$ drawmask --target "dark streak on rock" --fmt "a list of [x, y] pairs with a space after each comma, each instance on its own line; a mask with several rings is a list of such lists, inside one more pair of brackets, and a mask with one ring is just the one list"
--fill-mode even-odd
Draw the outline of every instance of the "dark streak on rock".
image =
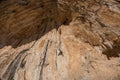
[[43, 80], [43, 71], [46, 59], [47, 53], [48, 48], [49, 44], [50, 41], [48, 40], [43, 53], [44, 56], [42, 60], [41, 65], [40, 75], [40, 79], [38, 80]]
[[26, 49], [22, 51], [15, 57], [15, 58], [8, 67], [6, 71], [3, 76], [3, 78], [6, 78], [8, 75], [8, 80], [11, 80], [9, 79], [13, 78], [19, 63], [22, 56], [25, 52], [29, 50], [30, 49]]
[[63, 56], [64, 56], [62, 51], [63, 50], [59, 49], [59, 53], [58, 56], [62, 55]]
[[109, 61], [111, 57], [120, 57], [120, 42], [115, 43], [117, 42], [115, 42], [113, 45], [113, 46], [112, 50], [111, 48], [107, 48], [104, 52], [103, 50], [103, 54], [107, 56], [107, 57]]
[[119, 3], [120, 3], [120, 0], [114, 0]]

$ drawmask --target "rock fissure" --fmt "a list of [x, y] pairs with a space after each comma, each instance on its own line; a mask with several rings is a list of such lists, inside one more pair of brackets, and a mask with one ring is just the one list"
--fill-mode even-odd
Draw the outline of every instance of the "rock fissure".
[[[22, 51], [15, 58], [8, 67], [5, 73], [4, 73], [3, 78], [7, 79], [9, 80], [14, 77], [14, 74], [15, 74], [17, 68], [20, 61], [20, 60], [23, 54], [24, 55], [25, 52], [28, 51], [29, 49], [26, 49]], [[9, 77], [7, 78], [7, 76]], [[9, 75], [9, 76], [8, 75]]]
[[41, 64], [40, 68], [41, 66], [40, 71], [40, 79], [38, 80], [43, 80], [43, 74], [44, 66], [46, 61], [47, 53], [50, 42], [49, 40], [48, 40], [45, 46], [44, 52], [41, 54], [43, 54], [43, 58]]
[[0, 80], [12, 80], [10, 79], [19, 80], [75, 80], [119, 80], [120, 68], [120, 28], [120, 4], [119, 0], [0, 0]]

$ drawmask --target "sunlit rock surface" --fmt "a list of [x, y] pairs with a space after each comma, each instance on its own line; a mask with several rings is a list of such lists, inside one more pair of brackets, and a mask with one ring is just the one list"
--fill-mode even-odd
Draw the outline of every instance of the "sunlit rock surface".
[[0, 80], [120, 80], [120, 0], [0, 0]]

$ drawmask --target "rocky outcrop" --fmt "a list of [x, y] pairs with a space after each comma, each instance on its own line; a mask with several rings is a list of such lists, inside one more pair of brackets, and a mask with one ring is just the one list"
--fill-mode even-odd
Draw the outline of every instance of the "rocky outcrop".
[[120, 0], [0, 0], [0, 80], [120, 80]]

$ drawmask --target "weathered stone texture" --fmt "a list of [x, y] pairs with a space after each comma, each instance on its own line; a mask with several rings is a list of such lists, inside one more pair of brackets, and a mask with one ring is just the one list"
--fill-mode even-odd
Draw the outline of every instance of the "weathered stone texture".
[[120, 0], [0, 0], [0, 80], [120, 80]]

